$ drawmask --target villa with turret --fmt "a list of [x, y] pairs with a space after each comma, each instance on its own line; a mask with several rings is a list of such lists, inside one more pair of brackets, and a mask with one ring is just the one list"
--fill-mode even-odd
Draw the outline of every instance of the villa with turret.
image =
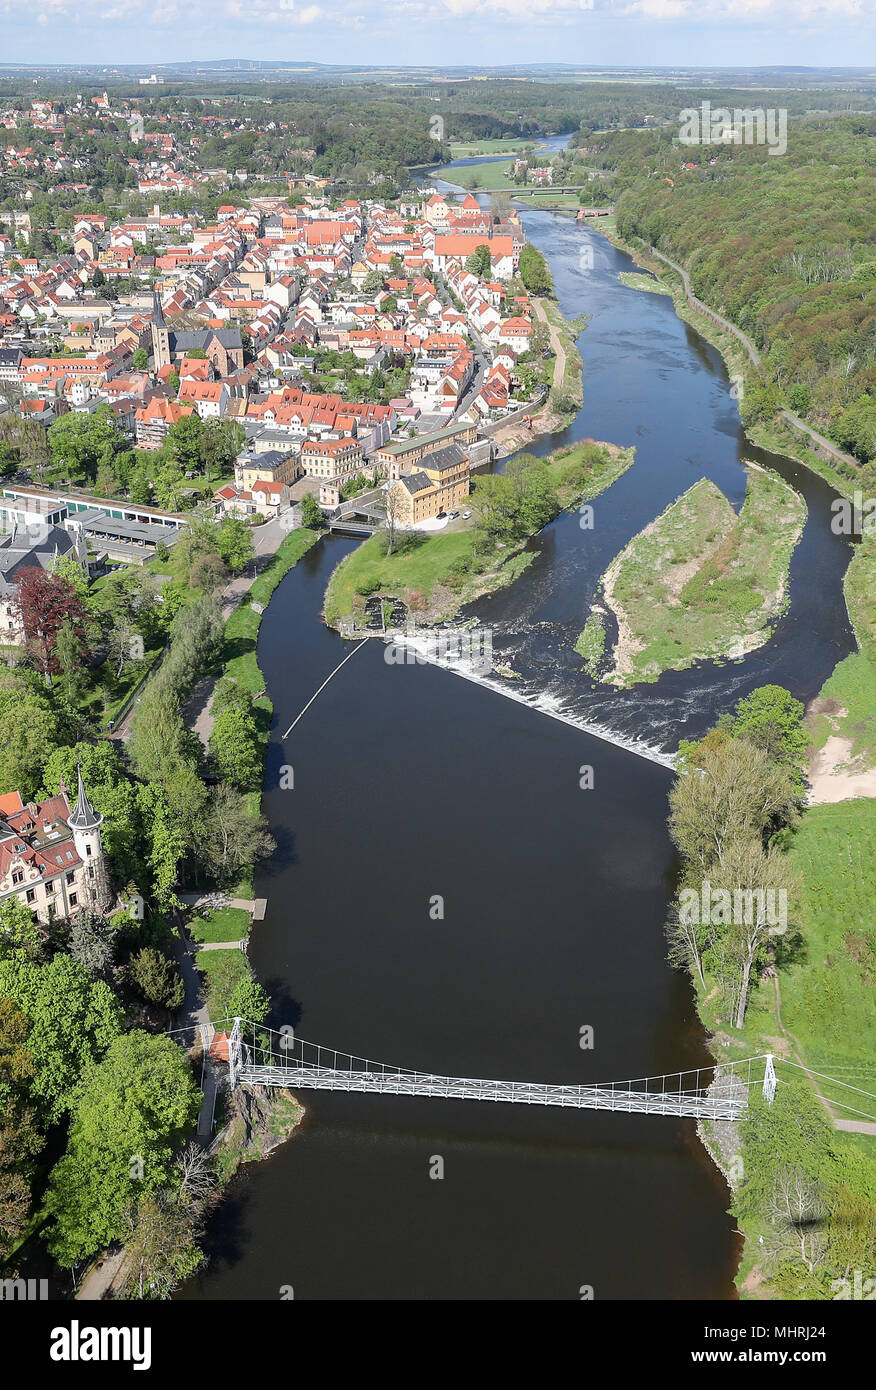
[[43, 801], [23, 803], [18, 791], [0, 796], [0, 904], [16, 895], [42, 924], [76, 915], [83, 907], [102, 914], [112, 906], [113, 897], [100, 830], [103, 818], [88, 799], [79, 769], [77, 798], [71, 810], [67, 787], [61, 782], [58, 794]]

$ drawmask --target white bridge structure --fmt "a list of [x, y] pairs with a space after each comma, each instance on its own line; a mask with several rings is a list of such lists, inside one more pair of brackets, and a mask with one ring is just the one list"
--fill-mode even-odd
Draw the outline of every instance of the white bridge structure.
[[300, 1039], [291, 1027], [277, 1031], [235, 1017], [228, 1039], [229, 1082], [232, 1088], [242, 1084], [324, 1090], [451, 1098], [728, 1121], [737, 1120], [747, 1107], [750, 1088], [758, 1085], [770, 1104], [775, 1094], [776, 1080], [772, 1054], [694, 1070], [627, 1081], [596, 1084], [561, 1084], [468, 1078], [426, 1073], [376, 1062]]

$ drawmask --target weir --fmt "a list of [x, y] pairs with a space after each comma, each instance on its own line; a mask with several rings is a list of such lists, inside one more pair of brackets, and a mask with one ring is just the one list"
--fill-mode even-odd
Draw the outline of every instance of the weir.
[[393, 641], [399, 646], [407, 646], [415, 653], [418, 660], [445, 670], [558, 721], [669, 770], [674, 772], [676, 765], [675, 756], [640, 739], [631, 738], [557, 707], [552, 696], [546, 692], [534, 693], [515, 689], [477, 668], [477, 663], [470, 664], [462, 660], [443, 659], [425, 650], [412, 638], [393, 635]]

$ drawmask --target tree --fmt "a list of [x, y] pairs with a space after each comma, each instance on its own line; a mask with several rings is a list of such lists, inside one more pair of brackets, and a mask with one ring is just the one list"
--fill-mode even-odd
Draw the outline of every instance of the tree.
[[94, 1062], [103, 1055], [121, 1029], [121, 1007], [104, 981], [91, 982], [83, 965], [60, 953], [43, 965], [20, 959], [0, 961], [0, 995], [7, 996], [31, 1021], [28, 1045], [35, 1069], [29, 1091], [37, 1115], [52, 1124], [75, 1106], [79, 1089]]
[[60, 741], [58, 717], [41, 692], [30, 689], [19, 677], [8, 675], [8, 685], [0, 674], [0, 787], [17, 789], [25, 800], [31, 797], [40, 784], [42, 764]]
[[55, 656], [57, 663], [61, 687], [68, 707], [73, 710], [78, 703], [87, 682], [87, 673], [85, 663], [88, 653], [84, 634], [76, 628], [70, 618], [65, 618], [58, 629], [55, 645]]
[[465, 268], [481, 278], [489, 275], [491, 270], [491, 258], [489, 246], [484, 243], [479, 243], [473, 252], [467, 258], [465, 262]]
[[36, 960], [41, 955], [42, 947], [38, 923], [28, 907], [14, 895], [0, 901], [0, 959], [19, 957], [32, 960]]
[[316, 530], [324, 529], [326, 525], [325, 516], [316, 499], [312, 494], [306, 493], [301, 500], [300, 506], [302, 526]]
[[85, 603], [89, 594], [90, 585], [88, 576], [82, 564], [71, 554], [57, 556], [52, 562], [51, 571], [65, 579], [74, 590], [81, 601]]
[[768, 685], [755, 690], [737, 704], [733, 729], [735, 736], [748, 738], [762, 751], [766, 758], [787, 768], [798, 791], [803, 794], [803, 773], [809, 741], [803, 727], [804, 705], [780, 685]]
[[184, 987], [182, 978], [174, 962], [168, 959], [161, 951], [146, 947], [132, 957], [129, 966], [129, 976], [132, 984], [146, 1001], [173, 1012], [180, 1008], [184, 997]]
[[208, 482], [212, 477], [214, 468], [220, 477], [222, 472], [231, 468], [245, 441], [245, 432], [241, 424], [235, 420], [210, 420], [205, 424], [200, 443], [200, 456]]
[[200, 1225], [196, 1209], [182, 1203], [177, 1195], [169, 1190], [141, 1192], [136, 1200], [131, 1199], [123, 1210], [121, 1230], [127, 1254], [127, 1295], [142, 1300], [163, 1300], [169, 1298], [178, 1284], [195, 1272], [205, 1257], [198, 1244]]
[[827, 1211], [823, 1192], [818, 1181], [810, 1177], [800, 1166], [784, 1166], [775, 1173], [769, 1211], [770, 1218], [779, 1231], [782, 1246], [797, 1255], [812, 1275], [817, 1260], [823, 1257], [826, 1244], [823, 1225]]
[[95, 412], [87, 414], [67, 413], [54, 422], [48, 430], [48, 442], [51, 460], [50, 475], [53, 480], [65, 479], [80, 484], [95, 478], [100, 463], [111, 461], [123, 441], [109, 406], [101, 404]]
[[796, 795], [788, 772], [767, 762], [758, 748], [747, 739], [731, 739], [704, 757], [701, 769], [678, 777], [670, 793], [670, 833], [678, 849], [690, 862], [694, 872], [704, 876], [723, 860], [729, 845], [737, 841], [761, 837], [770, 829], [793, 823], [796, 816]]
[[136, 349], [133, 354], [133, 365], [137, 371], [145, 371], [148, 367], [149, 355], [146, 349], [141, 347]]
[[106, 281], [106, 278], [102, 270], [98, 265], [94, 271], [91, 279], [91, 283], [94, 288], [99, 288], [105, 285]]
[[62, 1265], [70, 1266], [119, 1236], [124, 1231], [124, 1214], [129, 1203], [168, 1184], [173, 1153], [197, 1115], [201, 1096], [192, 1078], [186, 1055], [173, 1041], [137, 1030], [115, 1038], [103, 1059], [92, 1069], [87, 1086], [78, 1098], [66, 1153], [53, 1170], [46, 1198], [46, 1210], [52, 1221], [48, 1243], [51, 1252]]
[[212, 594], [224, 586], [228, 577], [229, 571], [223, 559], [217, 554], [203, 554], [198, 556], [193, 561], [189, 571], [189, 584], [191, 588], [201, 588], [205, 593]]
[[33, 1072], [33, 1061], [27, 1045], [29, 1021], [10, 999], [0, 996], [0, 1125], [0, 1253], [25, 1232], [30, 1212], [33, 1159], [43, 1145], [43, 1139], [34, 1126], [32, 1113], [27, 1104], [26, 1089]]
[[196, 411], [190, 415], [184, 416], [169, 427], [163, 448], [168, 458], [173, 460], [185, 471], [196, 471], [201, 459], [201, 442], [205, 427], [203, 422]]
[[86, 614], [82, 601], [71, 584], [60, 574], [48, 572], [34, 566], [23, 569], [17, 581], [17, 601], [21, 615], [27, 648], [37, 668], [43, 676], [47, 686], [51, 686], [53, 677], [61, 668], [57, 647], [59, 633], [66, 620], [79, 644], [80, 659], [84, 658], [87, 649], [85, 640]]
[[[764, 851], [759, 835], [734, 840], [725, 846], [722, 858], [709, 873], [712, 894], [725, 892], [727, 902], [732, 904], [731, 920], [710, 923], [709, 943], [722, 991], [735, 1027], [740, 1030], [744, 1025], [751, 985], [758, 969], [766, 963], [770, 945], [787, 930], [783, 917], [793, 917], [799, 892], [798, 881], [784, 852], [775, 846]], [[775, 910], [777, 903], [780, 908], [784, 898], [785, 913]]]
[[243, 570], [253, 557], [253, 541], [251, 529], [243, 519], [235, 516], [225, 516], [220, 524], [217, 541], [218, 553], [234, 574]]
[[118, 933], [117, 929], [107, 918], [88, 909], [82, 909], [73, 920], [70, 929], [69, 951], [72, 958], [83, 965], [92, 979], [106, 977], [113, 961], [116, 940]]
[[385, 493], [385, 511], [387, 534], [387, 547], [386, 554], [388, 559], [392, 555], [396, 540], [396, 533], [401, 507], [400, 495], [396, 489], [397, 485], [392, 483]]
[[236, 707], [227, 707], [216, 715], [209, 740], [211, 753], [221, 779], [240, 791], [254, 791], [260, 785], [264, 755], [263, 745], [251, 711]]
[[268, 831], [265, 819], [250, 812], [245, 798], [225, 783], [212, 788], [201, 816], [195, 850], [200, 863], [220, 882], [226, 882], [255, 861], [268, 857], [275, 849], [275, 843]]
[[229, 1015], [257, 1023], [264, 1021], [271, 1009], [271, 999], [260, 984], [250, 976], [245, 976], [238, 981], [231, 992], [228, 1005]]
[[551, 274], [545, 256], [531, 243], [527, 242], [521, 249], [518, 268], [521, 281], [528, 292], [538, 295], [553, 296], [554, 288]]

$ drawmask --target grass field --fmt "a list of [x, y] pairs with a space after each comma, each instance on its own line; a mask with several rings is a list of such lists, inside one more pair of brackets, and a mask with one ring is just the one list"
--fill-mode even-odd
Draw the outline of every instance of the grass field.
[[325, 598], [325, 615], [328, 623], [334, 625], [363, 607], [361, 599], [357, 602], [357, 590], [378, 581], [382, 593], [398, 595], [409, 607], [421, 610], [435, 601], [437, 588], [446, 584], [450, 567], [461, 558], [471, 557], [473, 538], [471, 529], [429, 535], [421, 545], [407, 552], [386, 557], [381, 551], [378, 536], [373, 536], [345, 558], [332, 574]]
[[454, 159], [489, 155], [494, 153], [514, 157], [543, 147], [538, 141], [522, 141], [519, 136], [503, 139], [486, 139], [481, 141], [465, 143], [451, 142], [451, 151]]
[[211, 909], [208, 913], [193, 917], [188, 926], [189, 933], [197, 943], [235, 942], [248, 936], [251, 923], [250, 913], [243, 908], [229, 907]]
[[[804, 880], [804, 952], [781, 977], [783, 1019], [787, 1027], [801, 1040], [807, 1064], [868, 1090], [876, 1091], [876, 1009], [873, 1002], [876, 983], [876, 800], [860, 798], [807, 809], [793, 843], [792, 857]], [[849, 1098], [850, 1103], [876, 1109], [873, 1104]]]
[[603, 580], [607, 600], [618, 616], [620, 631], [613, 670], [606, 679], [619, 685], [656, 680], [665, 669], [685, 669], [698, 659], [734, 658], [763, 644], [783, 606], [791, 555], [805, 523], [805, 506], [798, 494], [774, 476], [751, 468], [745, 502], [738, 519], [720, 489], [705, 479], [699, 481], [633, 540], [609, 568]]
[[199, 952], [197, 960], [198, 968], [205, 976], [205, 990], [207, 1007], [211, 1021], [217, 1021], [228, 1017], [230, 996], [236, 984], [250, 975], [250, 968], [246, 957], [242, 951], [233, 948], [226, 950]]
[[512, 180], [509, 176], [509, 163], [507, 157], [500, 160], [486, 162], [480, 164], [454, 168], [446, 167], [437, 171], [436, 177], [469, 190], [489, 192], [491, 189], [506, 188], [510, 186]]

